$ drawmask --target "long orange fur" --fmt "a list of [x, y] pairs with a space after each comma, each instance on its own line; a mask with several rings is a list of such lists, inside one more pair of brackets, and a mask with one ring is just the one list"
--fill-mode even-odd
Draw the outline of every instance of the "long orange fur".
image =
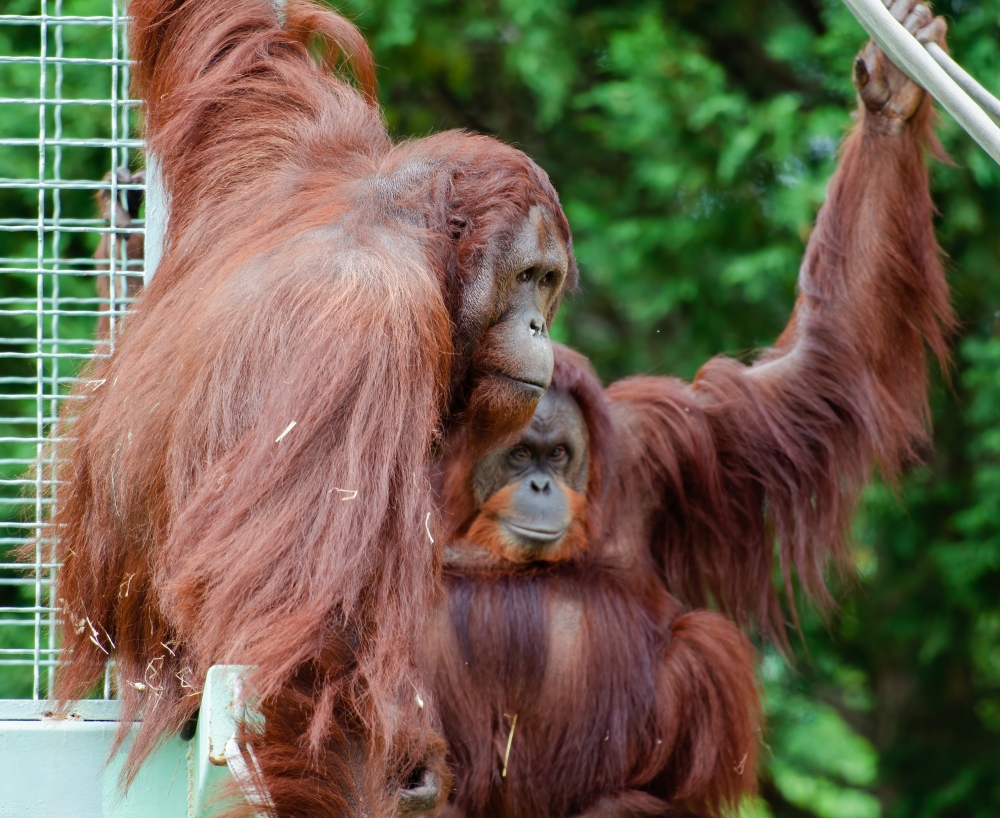
[[547, 177], [526, 155], [488, 137], [452, 132], [394, 145], [375, 101], [374, 61], [360, 32], [343, 17], [309, 0], [288, 0], [283, 25], [268, 0], [133, 0], [130, 5], [134, 92], [144, 100], [147, 144], [162, 166], [172, 205], [163, 260], [151, 285], [142, 292], [114, 355], [90, 368], [64, 416], [59, 503], [54, 520], [62, 565], [57, 592], [67, 620], [54, 696], [64, 701], [84, 694], [101, 678], [109, 650], [117, 662], [123, 739], [133, 718], [143, 717], [125, 770], [130, 778], [161, 739], [193, 716], [208, 667], [221, 662], [254, 665], [251, 683], [267, 716], [264, 734], [252, 737], [278, 815], [393, 815], [398, 792], [416, 766], [439, 764], [441, 746], [412, 689], [423, 684], [413, 661], [414, 645], [438, 585], [438, 551], [427, 534], [437, 525], [437, 501], [430, 487], [433, 453], [469, 428], [489, 446], [528, 421], [532, 407], [513, 403], [489, 378], [498, 356], [489, 328], [504, 294], [495, 291], [484, 304], [486, 326], [466, 325], [466, 281], [536, 204], [552, 213], [568, 249], [569, 229]]

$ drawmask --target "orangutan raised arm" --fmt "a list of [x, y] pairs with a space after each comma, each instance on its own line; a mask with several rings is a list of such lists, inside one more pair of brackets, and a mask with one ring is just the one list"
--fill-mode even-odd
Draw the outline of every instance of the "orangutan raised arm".
[[[774, 346], [749, 367], [724, 356], [707, 362], [690, 385], [663, 378], [631, 378], [609, 387], [619, 426], [633, 434], [633, 455], [644, 463], [633, 488], [639, 498], [651, 484], [666, 492], [648, 505], [648, 532], [672, 591], [694, 605], [714, 598], [741, 621], [755, 620], [772, 636], [782, 631], [780, 606], [772, 585], [773, 541], [779, 542], [781, 570], [787, 582], [794, 566], [806, 593], [825, 601], [824, 570], [831, 555], [843, 560], [845, 535], [858, 492], [876, 468], [889, 479], [918, 457], [927, 440], [926, 347], [942, 362], [947, 358], [946, 337], [955, 323], [935, 238], [924, 150], [942, 153], [932, 132], [932, 100], [870, 43], [855, 61], [854, 78], [859, 94], [858, 121], [843, 145], [839, 165], [807, 246], [799, 278], [799, 296], [792, 319]], [[913, 0], [897, 0], [890, 9], [920, 39], [944, 42], [945, 23]]]

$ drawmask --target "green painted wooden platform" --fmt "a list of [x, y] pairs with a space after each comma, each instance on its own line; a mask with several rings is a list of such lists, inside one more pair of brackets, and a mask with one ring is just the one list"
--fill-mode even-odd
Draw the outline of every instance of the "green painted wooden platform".
[[234, 780], [227, 757], [227, 744], [238, 778], [247, 779], [239, 756], [233, 758], [237, 690], [245, 668], [238, 666], [213, 666], [206, 680], [196, 733], [189, 742], [174, 735], [144, 766], [128, 793], [121, 794], [118, 784], [124, 750], [108, 761], [111, 742], [118, 725], [116, 701], [88, 700], [74, 703], [67, 718], [53, 718], [48, 703], [28, 700], [0, 700], [0, 818], [208, 818], [220, 811], [219, 793]]

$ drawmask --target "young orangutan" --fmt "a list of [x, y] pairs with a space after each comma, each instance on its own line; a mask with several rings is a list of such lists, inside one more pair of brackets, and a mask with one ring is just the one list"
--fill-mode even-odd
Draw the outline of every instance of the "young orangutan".
[[[926, 444], [926, 343], [940, 361], [946, 357], [946, 336], [954, 321], [936, 246], [923, 148], [936, 149], [930, 100], [870, 43], [854, 64], [860, 111], [805, 252], [795, 313], [775, 345], [749, 367], [727, 358], [712, 359], [690, 384], [671, 378], [633, 377], [603, 389], [582, 355], [559, 348], [552, 385], [519, 443], [478, 458], [455, 455], [441, 477], [453, 531], [445, 558], [446, 596], [428, 630], [423, 678], [432, 680], [455, 779], [451, 810], [464, 816], [566, 816], [715, 815], [754, 788], [759, 707], [750, 645], [736, 625], [756, 625], [770, 638], [784, 639], [782, 607], [772, 580], [775, 552], [787, 585], [794, 569], [804, 590], [820, 603], [830, 601], [823, 575], [831, 557], [846, 564], [846, 532], [857, 495], [875, 468], [892, 479]], [[912, 0], [897, 0], [890, 9], [920, 38], [943, 42], [944, 24]]]

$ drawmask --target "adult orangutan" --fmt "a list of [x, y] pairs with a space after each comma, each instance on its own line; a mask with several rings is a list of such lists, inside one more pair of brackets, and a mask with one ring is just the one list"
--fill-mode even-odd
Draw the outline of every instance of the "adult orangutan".
[[431, 680], [456, 781], [453, 813], [465, 816], [658, 815], [683, 807], [702, 815], [752, 789], [757, 748], [758, 704], [751, 645], [739, 628], [719, 613], [686, 609], [665, 584], [649, 520], [653, 509], [665, 509], [666, 494], [684, 490], [664, 479], [646, 485], [639, 461], [663, 451], [615, 453], [620, 445], [638, 445], [591, 368], [580, 354], [557, 346], [554, 380], [520, 441], [482, 457], [462, 483], [476, 510], [444, 555], [447, 603], [441, 603], [426, 636], [423, 678]]
[[[787, 588], [794, 570], [807, 594], [827, 602], [824, 571], [831, 555], [845, 563], [845, 535], [858, 492], [876, 467], [889, 479], [916, 458], [927, 437], [925, 343], [942, 362], [953, 319], [932, 226], [932, 208], [921, 150], [938, 147], [931, 130], [931, 101], [870, 43], [854, 64], [860, 109], [805, 253], [794, 317], [775, 345], [749, 367], [723, 357], [707, 362], [690, 385], [672, 378], [633, 377], [603, 389], [583, 357], [558, 349], [554, 380], [521, 441], [479, 458], [454, 458], [442, 476], [453, 532], [445, 558], [446, 599], [431, 622], [426, 640], [424, 677], [433, 681], [455, 781], [452, 811], [463, 816], [567, 816], [716, 815], [755, 787], [758, 705], [750, 645], [735, 624], [755, 624], [772, 638], [783, 639], [782, 607], [773, 583], [774, 543]], [[944, 24], [911, 0], [898, 0], [891, 11], [921, 38], [943, 40]], [[711, 602], [723, 613], [702, 610]]]
[[[528, 423], [554, 365], [546, 328], [576, 274], [568, 226], [548, 177], [526, 155], [490, 138], [454, 132], [394, 145], [375, 100], [374, 62], [359, 31], [341, 16], [307, 0], [283, 3], [284, 25], [268, 0], [132, 0], [130, 5], [134, 90], [144, 100], [147, 145], [161, 162], [172, 205], [164, 256], [152, 285], [141, 293], [115, 353], [86, 374], [63, 457], [56, 526], [62, 565], [57, 591], [67, 623], [54, 696], [63, 700], [83, 694], [100, 678], [109, 654], [116, 659], [123, 737], [140, 710], [143, 718], [130, 758], [130, 775], [166, 731], [179, 729], [196, 709], [207, 668], [220, 662], [254, 665], [249, 687], [260, 695], [267, 726], [253, 741], [277, 815], [394, 815], [400, 788], [422, 767], [434, 767], [438, 742], [429, 725], [413, 650], [437, 584], [436, 501], [428, 479], [434, 453], [466, 435], [487, 449]], [[335, 71], [341, 56], [352, 68], [360, 90]]]

